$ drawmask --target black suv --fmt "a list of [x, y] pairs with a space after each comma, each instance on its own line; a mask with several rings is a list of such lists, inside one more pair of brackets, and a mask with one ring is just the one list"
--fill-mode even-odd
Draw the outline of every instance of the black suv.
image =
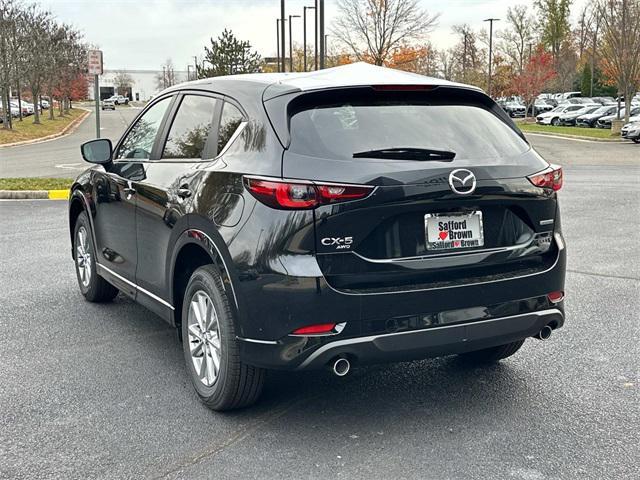
[[550, 165], [534, 151], [505, 112], [480, 89], [361, 63], [312, 73], [242, 75], [189, 82], [165, 90], [142, 111], [113, 149], [108, 139], [94, 140], [81, 146], [84, 159], [97, 165], [81, 174], [71, 188], [69, 216], [73, 251], [80, 289], [88, 301], [109, 301], [122, 291], [179, 329], [188, 370], [198, 394], [211, 409], [223, 410], [252, 404], [260, 394], [266, 369], [304, 370], [328, 367], [339, 376], [346, 375], [352, 365], [459, 354], [475, 362], [496, 361], [514, 354], [528, 337], [546, 338], [564, 323], [565, 252], [556, 192], [562, 185], [562, 169]]

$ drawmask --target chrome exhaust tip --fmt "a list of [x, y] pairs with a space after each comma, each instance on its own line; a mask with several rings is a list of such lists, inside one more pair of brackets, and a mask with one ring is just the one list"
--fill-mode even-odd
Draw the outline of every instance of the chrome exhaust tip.
[[334, 374], [339, 377], [344, 377], [349, 373], [351, 366], [349, 360], [345, 358], [341, 357], [336, 359], [333, 363], [331, 368]]
[[547, 325], [542, 328], [534, 337], [540, 340], [546, 340], [550, 338], [552, 333], [552, 329], [551, 327]]

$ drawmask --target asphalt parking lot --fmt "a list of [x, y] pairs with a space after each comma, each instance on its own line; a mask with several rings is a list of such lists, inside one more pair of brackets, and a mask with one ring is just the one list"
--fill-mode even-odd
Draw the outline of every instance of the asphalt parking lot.
[[[0, 177], [54, 177], [73, 178], [86, 167], [81, 156], [79, 146], [86, 141], [96, 138], [96, 127], [93, 109], [89, 106], [84, 106], [92, 111], [91, 115], [84, 120], [73, 133], [53, 140], [32, 144], [0, 148]], [[118, 106], [115, 111], [107, 110], [101, 112], [101, 137], [110, 139], [115, 143], [124, 131], [126, 127], [141, 110], [136, 107]]]
[[228, 414], [213, 413], [200, 404], [186, 376], [181, 350], [173, 331], [161, 320], [120, 295], [114, 303], [101, 305], [85, 303], [77, 288], [70, 252], [65, 201], [0, 201], [0, 363], [0, 478], [263, 478], [570, 479], [637, 478], [640, 453], [639, 385], [640, 237], [640, 149], [631, 144], [606, 145], [535, 136], [531, 142], [549, 160], [565, 166], [565, 186], [561, 192], [562, 223], [568, 247], [567, 325], [547, 342], [529, 340], [517, 355], [492, 368], [467, 367], [452, 357], [385, 366], [361, 368], [342, 380], [323, 372], [270, 375], [262, 401], [253, 408]]

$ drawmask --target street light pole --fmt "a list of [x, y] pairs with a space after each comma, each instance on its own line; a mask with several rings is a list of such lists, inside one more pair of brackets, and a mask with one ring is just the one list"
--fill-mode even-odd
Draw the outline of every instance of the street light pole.
[[315, 7], [311, 7], [305, 6], [303, 8], [303, 46], [304, 70], [306, 73], [307, 69], [307, 43], [306, 22], [306, 11], [311, 9], [315, 10]]
[[490, 23], [489, 46], [489, 55], [488, 78], [488, 95], [491, 96], [492, 68], [492, 46], [493, 24], [494, 21], [498, 21], [501, 19], [495, 18], [491, 18], [483, 20], [486, 22], [488, 21]]
[[279, 17], [276, 21], [277, 38], [276, 42], [277, 48], [277, 58], [278, 72], [282, 71], [281, 70], [280, 57], [280, 28], [279, 23], [280, 25], [280, 21]]
[[300, 18], [300, 16], [298, 15], [289, 15], [289, 40], [290, 66], [290, 72], [293, 72], [293, 51], [292, 32], [292, 19], [295, 18]]
[[319, 29], [320, 51], [320, 69], [325, 69], [325, 46], [324, 21], [325, 11], [324, 0], [319, 0]]
[[314, 15], [315, 20], [314, 27], [314, 70], [318, 70], [319, 66], [318, 61], [318, 25], [319, 13], [318, 0], [315, 0]]
[[285, 15], [285, 0], [281, 0], [281, 6], [280, 29], [280, 50], [282, 53], [282, 57], [281, 72], [285, 72], [286, 68], [285, 61], [286, 54], [285, 53], [285, 20], [286, 22]]

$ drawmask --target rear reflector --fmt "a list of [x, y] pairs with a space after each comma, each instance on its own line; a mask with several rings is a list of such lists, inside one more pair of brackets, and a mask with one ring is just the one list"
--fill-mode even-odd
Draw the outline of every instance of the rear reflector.
[[563, 172], [561, 167], [553, 165], [547, 169], [537, 174], [528, 177], [529, 181], [534, 185], [543, 188], [549, 188], [555, 191], [561, 190], [563, 183]]
[[333, 184], [317, 184], [310, 182], [298, 183], [292, 181], [267, 180], [260, 178], [244, 177], [245, 186], [254, 197], [270, 207], [281, 209], [312, 209], [318, 206], [365, 198], [373, 191], [374, 187], [368, 186]]
[[564, 299], [564, 292], [562, 291], [555, 291], [548, 294], [547, 295], [548, 298], [551, 303], [558, 303]]
[[297, 329], [292, 332], [292, 335], [308, 335], [332, 333], [337, 323], [325, 323], [323, 324], [318, 324], [304, 327]]

